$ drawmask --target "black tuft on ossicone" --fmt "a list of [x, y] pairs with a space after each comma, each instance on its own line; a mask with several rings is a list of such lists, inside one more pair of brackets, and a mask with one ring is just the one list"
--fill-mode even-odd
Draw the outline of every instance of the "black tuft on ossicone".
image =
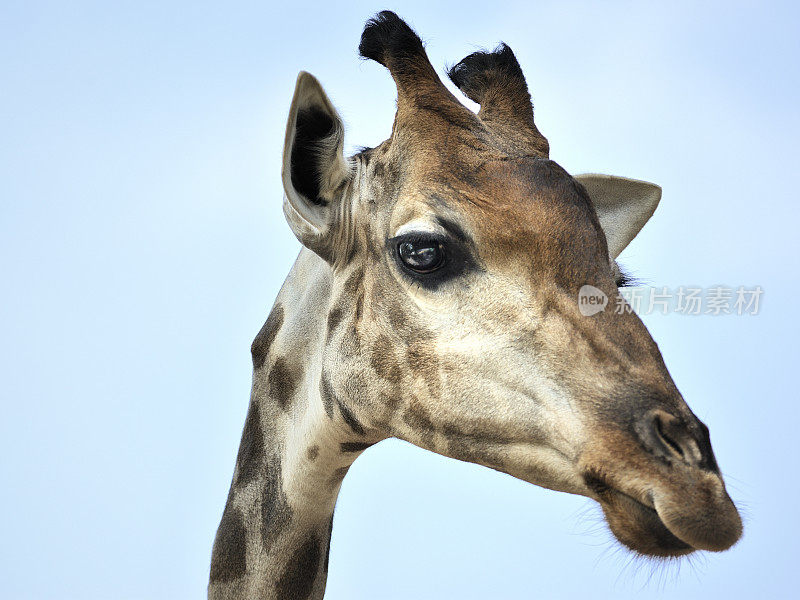
[[392, 11], [385, 10], [380, 12], [366, 23], [359, 46], [359, 54], [364, 58], [371, 59], [385, 66], [389, 57], [400, 59], [417, 55], [424, 53], [423, 45], [421, 40], [408, 24]]
[[515, 80], [527, 89], [523, 72], [511, 48], [504, 43], [500, 43], [494, 51], [478, 51], [469, 55], [448, 70], [448, 75], [451, 80], [468, 98], [480, 104], [486, 90], [497, 83], [498, 77], [508, 80]]

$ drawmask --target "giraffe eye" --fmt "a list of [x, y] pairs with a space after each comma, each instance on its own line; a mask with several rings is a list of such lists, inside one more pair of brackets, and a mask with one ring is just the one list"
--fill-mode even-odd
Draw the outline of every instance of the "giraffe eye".
[[441, 242], [434, 240], [422, 240], [412, 241], [406, 240], [399, 243], [397, 247], [398, 254], [402, 263], [408, 268], [418, 273], [429, 273], [436, 270], [442, 266], [444, 262], [444, 248]]

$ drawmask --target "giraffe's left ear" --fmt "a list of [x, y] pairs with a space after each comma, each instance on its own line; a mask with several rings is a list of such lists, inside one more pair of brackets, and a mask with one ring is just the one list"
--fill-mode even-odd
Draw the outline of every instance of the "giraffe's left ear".
[[307, 72], [301, 72], [298, 77], [288, 119], [283, 154], [282, 177], [285, 194], [283, 207], [286, 218], [293, 232], [300, 242], [327, 260], [332, 260], [332, 240], [338, 213], [338, 206], [351, 175], [350, 167], [343, 153], [344, 131], [341, 119], [317, 79]]
[[661, 198], [661, 188], [654, 184], [642, 181], [607, 175], [584, 174], [573, 177], [585, 187], [592, 200], [607, 240], [610, 259], [615, 260], [624, 249], [634, 238], [653, 214]]

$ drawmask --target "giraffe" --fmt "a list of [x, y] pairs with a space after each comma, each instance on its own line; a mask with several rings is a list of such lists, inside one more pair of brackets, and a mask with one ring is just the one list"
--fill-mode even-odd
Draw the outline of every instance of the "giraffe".
[[397, 110], [390, 137], [379, 146], [345, 157], [343, 123], [319, 82], [307, 72], [299, 74], [287, 124], [282, 170], [285, 217], [303, 247], [253, 345], [252, 393], [230, 490], [213, 546], [208, 597], [318, 599], [324, 595], [335, 502], [348, 468], [366, 448], [394, 436], [445, 456], [486, 466], [543, 487], [588, 497], [599, 502], [610, 530], [623, 545], [644, 556], [678, 557], [697, 550], [722, 551], [735, 544], [742, 532], [741, 519], [724, 486], [705, 425], [691, 412], [670, 376], [655, 342], [634, 312], [605, 310], [588, 317], [579, 311], [578, 289], [589, 284], [611, 299], [619, 298], [620, 271], [615, 260], [654, 212], [662, 194], [658, 185], [600, 174], [572, 176], [549, 158], [549, 143], [536, 127], [528, 87], [509, 46], [470, 54], [447, 73], [463, 94], [481, 106], [476, 115], [451, 94], [435, 72], [416, 33], [394, 13], [385, 10], [367, 22], [359, 46], [360, 55], [386, 67], [397, 85]]

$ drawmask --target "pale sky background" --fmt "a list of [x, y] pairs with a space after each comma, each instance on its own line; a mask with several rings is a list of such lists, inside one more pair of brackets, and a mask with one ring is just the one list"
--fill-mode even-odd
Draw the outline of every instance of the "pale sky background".
[[282, 216], [279, 170], [286, 116], [297, 71], [307, 69], [320, 79], [345, 119], [349, 146], [377, 144], [388, 135], [394, 111], [394, 86], [383, 68], [356, 58], [362, 23], [380, 8], [394, 8], [422, 34], [435, 67], [454, 62], [477, 48], [507, 41], [523, 65], [536, 105], [538, 126], [551, 141], [552, 157], [571, 172], [603, 172], [649, 180], [663, 186], [663, 204], [621, 261], [652, 285], [762, 285], [762, 313], [754, 317], [649, 316], [645, 319], [689, 405], [707, 425], [731, 493], [747, 515], [745, 538], [732, 550], [653, 573], [651, 566], [633, 566], [597, 523], [591, 501], [538, 488], [481, 467], [452, 461], [392, 440], [370, 449], [355, 463], [343, 486], [334, 523], [328, 600], [482, 598], [788, 598], [797, 588], [798, 533], [798, 309], [798, 182], [800, 15], [792, 3], [602, 2], [407, 2], [394, 6], [360, 2], [339, 3], [47, 2], [5, 0], [0, 8], [0, 477], [0, 578], [3, 598], [184, 599], [204, 597], [213, 536], [224, 504], [247, 406], [251, 372], [249, 349], [299, 248]]

